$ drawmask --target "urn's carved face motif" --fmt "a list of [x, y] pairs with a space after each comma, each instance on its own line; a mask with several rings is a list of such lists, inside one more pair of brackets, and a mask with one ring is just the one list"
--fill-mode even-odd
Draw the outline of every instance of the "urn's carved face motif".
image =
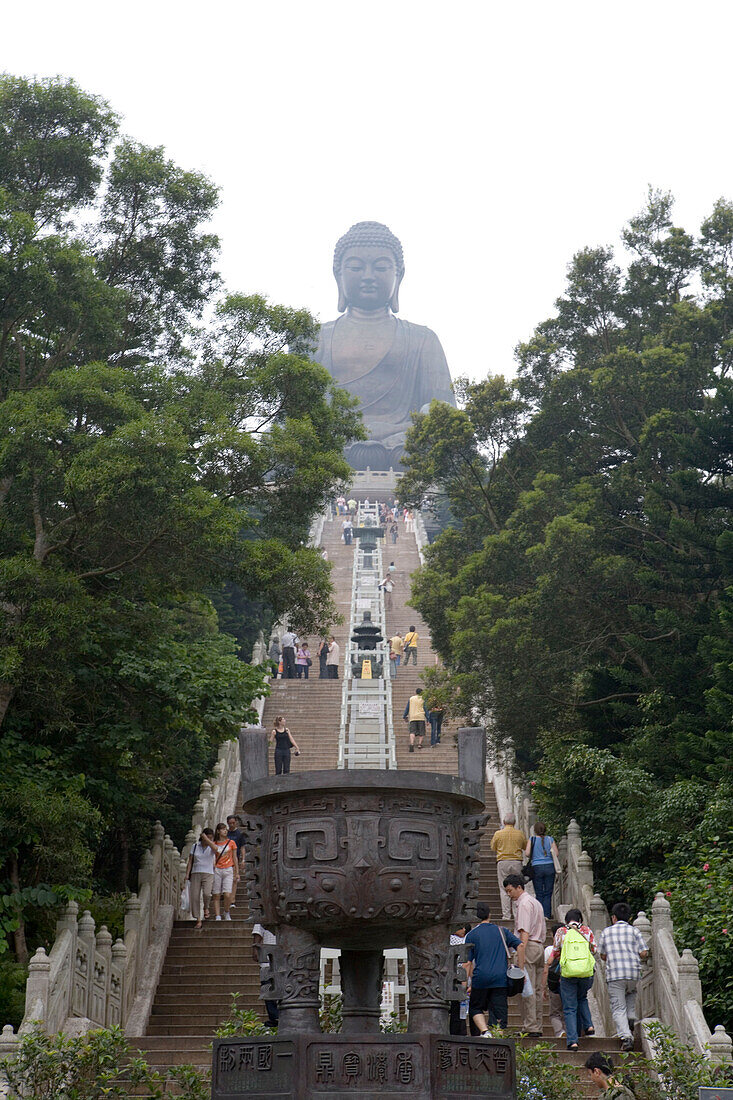
[[253, 910], [264, 910], [265, 922], [291, 924], [314, 931], [325, 942], [332, 933], [341, 944], [389, 941], [419, 927], [452, 920], [474, 892], [476, 844], [470, 835], [479, 821], [448, 796], [379, 794], [370, 791], [354, 799], [337, 795], [315, 798], [283, 796], [259, 828], [252, 828], [247, 852], [249, 888]]
[[347, 249], [341, 262], [340, 277], [341, 288], [347, 304], [366, 311], [372, 311], [382, 309], [391, 302], [398, 284], [395, 256], [385, 247], [360, 246]]

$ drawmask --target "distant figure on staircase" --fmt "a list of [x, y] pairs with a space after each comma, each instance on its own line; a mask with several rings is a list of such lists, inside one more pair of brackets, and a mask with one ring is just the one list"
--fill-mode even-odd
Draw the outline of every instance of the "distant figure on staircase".
[[512, 904], [504, 889], [504, 880], [509, 875], [521, 875], [522, 865], [522, 853], [528, 840], [523, 833], [515, 827], [515, 815], [511, 813], [506, 813], [503, 820], [503, 828], [495, 832], [491, 841], [491, 847], [496, 856], [497, 864], [497, 874], [502, 910], [502, 920], [512, 920]]
[[346, 546], [352, 545], [353, 533], [353, 527], [351, 518], [347, 517], [342, 524], [343, 540]]
[[518, 967], [524, 967], [524, 950], [520, 938], [509, 930], [492, 924], [490, 920], [490, 908], [486, 903], [478, 902], [476, 908], [479, 923], [467, 934], [465, 942], [469, 949], [468, 970], [470, 985], [469, 1014], [482, 1037], [489, 1036], [488, 1023], [506, 1029], [508, 1016], [507, 987], [507, 972], [508, 952], [510, 948], [517, 949]]
[[[271, 968], [266, 956], [266, 952], [261, 949], [276, 944], [277, 940], [275, 935], [259, 923], [255, 923], [252, 932], [253, 942], [252, 953], [254, 961], [258, 962], [260, 967], [260, 982], [261, 992], [263, 986], [268, 983], [271, 975]], [[267, 1014], [267, 1025], [277, 1029], [279, 1020], [279, 1009], [278, 1002], [274, 1000], [263, 998]]]
[[[227, 836], [227, 826], [224, 822], [216, 825], [214, 837], [214, 845], [216, 852], [214, 864], [213, 887], [212, 892], [215, 916], [215, 920], [231, 920], [230, 910], [239, 878], [239, 869], [237, 857], [237, 844]], [[223, 906], [223, 919], [220, 911]]]
[[411, 655], [413, 658], [413, 665], [417, 666], [417, 644], [419, 640], [419, 636], [415, 629], [414, 625], [411, 625], [409, 630], [404, 637], [405, 655], [405, 668], [409, 664]]
[[393, 602], [393, 598], [394, 582], [389, 571], [382, 581], [380, 587], [384, 590], [385, 596], [385, 610], [392, 610]]
[[273, 667], [273, 675], [276, 679], [282, 651], [281, 649], [279, 637], [273, 634], [268, 652], [268, 657]]
[[327, 638], [322, 638], [319, 644], [317, 652], [319, 660], [319, 679], [328, 679], [327, 662], [329, 642]]
[[283, 633], [281, 641], [282, 646], [283, 668], [283, 679], [291, 679], [296, 677], [295, 655], [298, 639], [296, 634], [292, 630], [288, 629]]
[[332, 635], [329, 643], [326, 662], [327, 667], [328, 679], [338, 680], [338, 669], [340, 661], [340, 648], [333, 635]]
[[397, 674], [397, 669], [399, 668], [404, 650], [404, 643], [398, 632], [389, 641], [390, 678], [394, 680]]
[[389, 529], [392, 543], [396, 544], [398, 540], [398, 526], [396, 522], [392, 522]]
[[593, 933], [589, 926], [583, 924], [580, 910], [571, 908], [567, 910], [565, 917], [566, 925], [557, 932], [554, 939], [552, 960], [560, 958], [561, 968], [560, 991], [565, 1022], [567, 1049], [573, 1051], [579, 1050], [579, 1040], [583, 1035], [594, 1036], [595, 1031], [587, 998], [592, 985], [595, 965], [593, 957], [596, 951], [596, 945]]
[[430, 724], [431, 734], [431, 747], [441, 743], [441, 739], [442, 725], [444, 717], [444, 708], [434, 699], [429, 699], [426, 712]]
[[637, 985], [641, 972], [640, 961], [648, 956], [648, 948], [640, 932], [630, 924], [631, 910], [627, 903], [619, 902], [613, 906], [611, 914], [612, 925], [604, 929], [599, 938], [599, 950], [606, 963], [605, 976], [608, 987], [611, 1010], [616, 1030], [624, 1051], [633, 1050], [633, 1028], [637, 1017], [636, 1008]]
[[296, 675], [298, 679], [309, 679], [309, 670], [312, 664], [309, 648], [307, 642], [303, 642], [298, 647], [296, 653]]
[[534, 828], [534, 836], [529, 838], [523, 854], [531, 860], [532, 872], [532, 879], [536, 896], [542, 905], [546, 919], [550, 919], [552, 915], [552, 899], [556, 874], [554, 861], [560, 857], [553, 837], [546, 834], [546, 826], [542, 821], [536, 821]]
[[408, 699], [402, 718], [409, 722], [409, 753], [414, 752], [416, 736], [418, 739], [418, 749], [422, 749], [426, 728], [426, 716], [423, 698], [423, 688], [417, 688], [415, 694]]
[[217, 850], [214, 844], [214, 831], [209, 827], [202, 831], [198, 841], [194, 844], [189, 856], [186, 877], [189, 882], [191, 914], [196, 921], [195, 930], [201, 931], [204, 919], [209, 918], [209, 907], [213, 888], [214, 864]]
[[546, 923], [542, 907], [537, 899], [526, 893], [524, 886], [524, 880], [521, 874], [511, 874], [504, 879], [504, 891], [516, 903], [515, 932], [520, 938], [523, 948], [523, 962], [517, 964], [523, 966], [532, 984], [533, 992], [529, 997], [522, 997], [521, 1002], [523, 1027], [531, 1037], [542, 1037], [542, 975], [544, 963], [544, 950], [546, 935]]
[[300, 755], [300, 750], [292, 735], [286, 726], [284, 716], [280, 715], [275, 718], [274, 727], [269, 736], [270, 743], [275, 742], [274, 762], [276, 775], [289, 774], [291, 762], [291, 747], [295, 749], [295, 756]]

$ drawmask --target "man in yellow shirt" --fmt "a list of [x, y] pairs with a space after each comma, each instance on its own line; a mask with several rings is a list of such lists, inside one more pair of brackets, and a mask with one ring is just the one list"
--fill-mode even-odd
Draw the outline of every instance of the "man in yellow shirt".
[[491, 847], [496, 854], [497, 864], [497, 876], [502, 909], [502, 919], [509, 921], [512, 917], [512, 904], [503, 887], [504, 880], [509, 874], [522, 874], [522, 859], [527, 840], [523, 833], [515, 827], [515, 814], [507, 813], [503, 819], [503, 828], [495, 832], [491, 841]]
[[409, 663], [412, 654], [414, 666], [417, 666], [417, 645], [419, 638], [414, 626], [410, 626], [409, 630], [404, 637], [405, 666], [406, 668]]
[[404, 720], [409, 721], [409, 738], [410, 742], [409, 751], [414, 753], [415, 737], [418, 736], [418, 748], [422, 750], [426, 727], [426, 716], [422, 692], [423, 688], [417, 688], [415, 694], [408, 699], [403, 716]]
[[389, 639], [390, 655], [390, 674], [392, 679], [395, 679], [397, 671], [400, 665], [404, 650], [404, 643], [398, 632], [393, 637]]

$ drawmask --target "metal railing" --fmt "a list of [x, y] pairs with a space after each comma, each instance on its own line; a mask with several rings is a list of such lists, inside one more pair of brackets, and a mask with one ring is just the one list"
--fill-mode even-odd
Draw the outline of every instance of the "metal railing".
[[[392, 712], [392, 688], [389, 672], [389, 644], [385, 636], [375, 650], [359, 650], [358, 643], [351, 640], [356, 627], [362, 622], [364, 612], [369, 612], [373, 623], [386, 635], [385, 593], [381, 587], [383, 560], [381, 545], [372, 551], [364, 551], [359, 542], [354, 549], [348, 631], [344, 654], [338, 761], [338, 768], [380, 767], [396, 768], [396, 756]], [[378, 526], [378, 506], [360, 504], [357, 516], [358, 526]], [[370, 679], [355, 677], [353, 669], [369, 658], [380, 673]]]

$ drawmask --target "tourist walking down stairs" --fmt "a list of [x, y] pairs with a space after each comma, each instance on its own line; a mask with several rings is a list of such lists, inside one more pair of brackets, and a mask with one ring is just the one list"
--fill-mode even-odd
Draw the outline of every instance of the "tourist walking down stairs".
[[214, 831], [210, 828], [205, 828], [193, 846], [189, 855], [186, 876], [189, 883], [191, 916], [196, 920], [195, 931], [201, 931], [204, 919], [208, 918], [214, 878], [214, 863], [217, 852], [214, 842]]
[[231, 920], [230, 909], [239, 879], [239, 868], [237, 856], [237, 845], [235, 841], [228, 838], [226, 823], [218, 823], [215, 829], [214, 844], [216, 851], [214, 862], [213, 883], [212, 893], [215, 916], [215, 920], [220, 921], [222, 917], [220, 910], [223, 906], [223, 920]]
[[291, 747], [295, 749], [295, 756], [300, 755], [300, 750], [290, 731], [286, 726], [284, 716], [280, 715], [275, 718], [274, 727], [269, 736], [270, 743], [275, 742], [274, 761], [276, 775], [289, 774], [291, 761]]

